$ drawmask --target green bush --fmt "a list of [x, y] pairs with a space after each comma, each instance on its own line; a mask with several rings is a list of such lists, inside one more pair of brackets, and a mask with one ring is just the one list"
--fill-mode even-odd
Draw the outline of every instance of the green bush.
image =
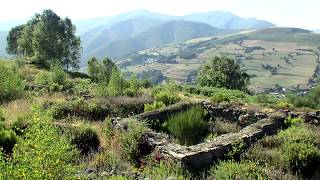
[[73, 90], [72, 88], [73, 93], [77, 95], [90, 94], [91, 90], [95, 84], [92, 84], [90, 80], [91, 79], [77, 79], [73, 81]]
[[78, 153], [74, 147], [70, 143], [70, 142], [52, 122], [52, 119], [46, 114], [35, 108], [32, 115], [30, 118], [30, 126], [26, 132], [23, 139], [16, 144], [13, 151], [12, 158], [8, 158], [3, 168], [5, 175], [1, 177], [5, 179], [76, 179], [76, 160], [79, 158]]
[[226, 93], [220, 92], [217, 93], [213, 95], [215, 96], [212, 96], [211, 100], [214, 102], [220, 103], [223, 102], [229, 102], [231, 101], [231, 97]]
[[167, 122], [167, 127], [171, 134], [172, 134], [176, 137], [180, 144], [187, 145], [191, 145], [197, 143], [202, 140], [206, 134], [208, 130], [208, 126], [206, 122], [204, 120], [205, 114], [205, 110], [200, 106], [196, 106], [191, 108], [184, 112], [179, 113], [172, 116], [171, 116]]
[[163, 108], [165, 107], [165, 104], [164, 103], [160, 101], [161, 102], [155, 101], [153, 103], [147, 104], [144, 105], [144, 112], [148, 112]]
[[316, 159], [320, 158], [320, 149], [313, 144], [312, 143], [304, 142], [286, 142], [282, 145], [281, 149], [281, 153], [282, 151], [281, 157], [287, 167], [288, 168], [294, 170], [294, 171], [299, 170], [303, 170], [309, 168]]
[[120, 138], [120, 142], [121, 148], [126, 158], [128, 158], [130, 161], [135, 162], [138, 160], [139, 150], [139, 141], [142, 136], [147, 130], [147, 124], [144, 122], [129, 122], [127, 126], [128, 127], [126, 132], [118, 132], [118, 134]]
[[180, 97], [175, 93], [171, 93], [166, 91], [162, 91], [158, 93], [155, 96], [155, 100], [159, 102], [162, 102], [167, 106], [177, 103], [179, 100], [180, 102]]
[[320, 86], [318, 86], [313, 89], [310, 90], [309, 93], [303, 96], [292, 95], [287, 97], [288, 102], [292, 104], [296, 107], [308, 107], [314, 109], [320, 109]]
[[88, 126], [83, 126], [85, 127], [81, 127], [78, 129], [76, 129], [73, 135], [72, 140], [72, 144], [74, 144], [79, 150], [82, 154], [86, 154], [92, 151], [96, 151], [99, 147], [100, 145], [100, 141], [97, 133], [95, 130]]
[[58, 66], [52, 66], [49, 72], [44, 71], [39, 73], [36, 77], [35, 79], [35, 83], [39, 85], [49, 86], [51, 92], [52, 91], [61, 91], [66, 88], [68, 84], [67, 79], [66, 73], [64, 71], [62, 67]]
[[291, 126], [298, 126], [303, 124], [304, 122], [302, 118], [301, 117], [293, 118], [290, 116], [285, 120], [286, 125], [290, 127]]
[[13, 122], [12, 127], [13, 130], [18, 136], [22, 136], [26, 131], [29, 125], [29, 122], [25, 119], [28, 117], [19, 117]]
[[117, 152], [115, 152], [112, 150], [109, 149], [100, 153], [96, 153], [92, 164], [95, 169], [97, 169], [98, 172], [109, 172], [113, 171], [112, 175], [120, 175], [127, 171], [129, 168], [130, 170], [130, 166], [129, 162], [122, 160]]
[[4, 153], [8, 154], [12, 152], [14, 146], [17, 142], [18, 139], [15, 133], [15, 132], [10, 129], [7, 129], [5, 126], [5, 122], [4, 124], [5, 119], [1, 110], [0, 111], [0, 149], [3, 149]]
[[278, 133], [278, 137], [280, 138], [282, 142], [295, 143], [316, 143], [318, 142], [318, 138], [316, 134], [307, 128], [303, 126], [293, 126], [289, 128]]
[[235, 179], [265, 179], [267, 178], [263, 169], [263, 168], [252, 162], [242, 162], [238, 163], [233, 161], [224, 161], [219, 163], [217, 167], [212, 167], [210, 170], [210, 175], [216, 179], [218, 180]]
[[4, 153], [8, 154], [11, 153], [14, 147], [18, 140], [18, 139], [15, 133], [14, 132], [14, 131], [3, 128], [2, 130], [0, 127], [0, 148], [2, 148], [4, 152]]
[[18, 74], [12, 70], [3, 65], [0, 65], [0, 103], [14, 99], [20, 97], [23, 93], [24, 88], [24, 84], [22, 80]]
[[109, 84], [107, 86], [107, 91], [109, 96], [121, 96], [125, 95], [125, 90], [130, 86], [126, 80], [123, 77], [121, 73], [118, 69], [114, 68], [112, 71], [110, 78]]
[[171, 161], [165, 161], [167, 162], [161, 161], [159, 161], [161, 162], [157, 165], [153, 167], [149, 167], [144, 170], [143, 173], [145, 174], [146, 178], [158, 180], [165, 179], [174, 179], [179, 180], [190, 179], [189, 175], [186, 173], [184, 171], [181, 165], [178, 164]]

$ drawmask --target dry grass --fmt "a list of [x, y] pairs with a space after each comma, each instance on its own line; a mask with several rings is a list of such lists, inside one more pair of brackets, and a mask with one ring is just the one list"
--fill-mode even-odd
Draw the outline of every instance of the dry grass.
[[3, 105], [4, 113], [4, 115], [8, 123], [11, 123], [19, 117], [23, 116], [30, 112], [32, 107], [32, 105], [28, 100], [24, 99], [17, 99], [19, 100], [15, 100]]

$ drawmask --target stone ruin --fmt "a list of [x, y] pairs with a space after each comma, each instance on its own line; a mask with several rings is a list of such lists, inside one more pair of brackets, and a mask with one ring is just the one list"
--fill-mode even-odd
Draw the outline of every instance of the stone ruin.
[[[195, 105], [202, 105], [212, 117], [223, 118], [232, 121], [236, 121], [243, 126], [240, 132], [234, 133], [224, 134], [213, 139], [191, 146], [186, 146], [175, 143], [171, 140], [167, 134], [159, 132], [151, 131], [144, 135], [147, 139], [148, 145], [159, 152], [163, 157], [178, 160], [187, 168], [193, 170], [201, 170], [207, 168], [219, 160], [225, 158], [226, 154], [232, 149], [233, 145], [241, 141], [245, 142], [247, 146], [249, 146], [260, 139], [266, 136], [275, 134], [280, 130], [285, 127], [285, 118], [293, 113], [291, 112], [283, 111], [277, 114], [273, 113], [268, 114], [256, 111], [248, 111], [247, 109], [238, 107], [227, 107], [219, 105], [213, 105], [207, 102], [202, 102], [200, 103], [181, 103], [158, 110], [141, 114], [134, 117], [135, 120], [139, 120], [150, 121], [157, 120], [163, 123], [170, 115], [184, 111]], [[304, 113], [305, 121], [318, 123], [320, 119], [320, 112], [315, 113]]]

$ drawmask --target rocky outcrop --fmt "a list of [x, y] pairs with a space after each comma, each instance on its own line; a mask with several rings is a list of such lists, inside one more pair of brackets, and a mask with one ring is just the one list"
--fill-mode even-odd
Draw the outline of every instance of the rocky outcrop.
[[264, 137], [266, 135], [271, 135], [277, 133], [284, 125], [284, 117], [278, 117], [274, 118], [269, 118], [261, 120], [244, 128], [238, 133], [232, 133], [223, 135], [218, 137], [211, 141], [191, 146], [182, 146], [178, 144], [172, 143], [166, 140], [157, 134], [153, 134], [153, 137], [158, 137], [158, 141], [149, 136], [149, 142], [154, 144], [157, 150], [163, 154], [163, 155], [180, 161], [184, 164], [186, 168], [194, 170], [204, 169], [220, 159], [223, 159], [230, 150], [233, 144], [243, 140], [247, 145], [249, 145]]

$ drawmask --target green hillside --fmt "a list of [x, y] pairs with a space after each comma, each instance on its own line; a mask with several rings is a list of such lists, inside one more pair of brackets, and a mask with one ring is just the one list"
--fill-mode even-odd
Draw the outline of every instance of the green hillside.
[[195, 38], [204, 37], [215, 35], [224, 32], [222, 29], [214, 28], [209, 25], [203, 23], [199, 23], [187, 21], [172, 21], [160, 25], [147, 30], [147, 31], [143, 32], [138, 36], [114, 42], [101, 47], [91, 53], [98, 57], [103, 57], [107, 56], [115, 58], [116, 57], [122, 57], [133, 52], [173, 42], [177, 42]]
[[[177, 43], [138, 52], [129, 56], [118, 64], [133, 72], [140, 72], [146, 69], [158, 69], [169, 78], [181, 83], [193, 80], [197, 71], [202, 64], [214, 56], [228, 56], [233, 58], [252, 76], [250, 88], [256, 91], [261, 91], [278, 86], [289, 88], [305, 88], [310, 85], [312, 85], [317, 78], [319, 73], [317, 68], [319, 64], [320, 35], [306, 30], [294, 28], [269, 28], [255, 31], [247, 31], [235, 34], [205, 38], [195, 39], [181, 43]], [[170, 63], [163, 62], [163, 59], [170, 59]]]

